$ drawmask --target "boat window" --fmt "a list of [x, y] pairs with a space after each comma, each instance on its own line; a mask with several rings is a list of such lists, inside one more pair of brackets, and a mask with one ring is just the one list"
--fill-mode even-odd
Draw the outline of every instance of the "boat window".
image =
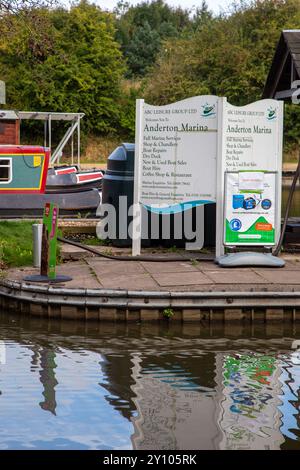
[[0, 184], [3, 183], [7, 183], [11, 182], [12, 176], [12, 160], [7, 158], [0, 158]]

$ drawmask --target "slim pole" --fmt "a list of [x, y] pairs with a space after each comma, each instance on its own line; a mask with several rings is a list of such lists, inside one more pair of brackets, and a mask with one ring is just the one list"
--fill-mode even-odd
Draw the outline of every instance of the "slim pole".
[[47, 121], [44, 121], [44, 147], [47, 147]]
[[79, 168], [80, 166], [80, 118], [79, 114], [77, 118], [78, 120], [78, 131], [77, 129], [78, 135], [78, 141], [77, 158], [77, 163]]
[[52, 127], [51, 116], [49, 113], [48, 122], [48, 126], [49, 138], [49, 142], [50, 156], [52, 152]]
[[139, 256], [141, 253], [141, 217], [140, 194], [140, 172], [142, 156], [143, 136], [143, 122], [144, 100], [139, 98], [136, 102], [136, 122], [135, 145], [134, 177], [134, 197], [133, 216], [132, 227], [133, 231], [132, 236], [132, 256]]
[[72, 133], [71, 142], [71, 163], [73, 166], [74, 162], [74, 137], [73, 139], [74, 135]]

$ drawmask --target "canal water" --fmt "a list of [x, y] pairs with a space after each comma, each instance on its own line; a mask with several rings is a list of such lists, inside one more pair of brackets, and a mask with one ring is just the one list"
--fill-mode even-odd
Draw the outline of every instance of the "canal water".
[[300, 449], [300, 353], [293, 342], [300, 338], [300, 326], [264, 325], [249, 327], [220, 325], [208, 328], [200, 325], [136, 324], [131, 325], [87, 324], [72, 322], [56, 322], [0, 313], [0, 449], [242, 449]]
[[[291, 217], [299, 217], [300, 219], [300, 187], [298, 182], [297, 185], [296, 189], [294, 193], [291, 207], [289, 215]], [[292, 179], [285, 179], [283, 180], [282, 193], [282, 216], [284, 216], [287, 202], [289, 194], [290, 187], [292, 183]]]

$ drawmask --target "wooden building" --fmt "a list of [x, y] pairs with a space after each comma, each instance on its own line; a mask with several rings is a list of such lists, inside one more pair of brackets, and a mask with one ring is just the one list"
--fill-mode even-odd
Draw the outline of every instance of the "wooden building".
[[300, 80], [300, 30], [284, 30], [281, 34], [270, 69], [266, 82], [262, 98], [272, 98], [284, 100], [289, 100], [297, 88], [293, 85], [295, 81]]

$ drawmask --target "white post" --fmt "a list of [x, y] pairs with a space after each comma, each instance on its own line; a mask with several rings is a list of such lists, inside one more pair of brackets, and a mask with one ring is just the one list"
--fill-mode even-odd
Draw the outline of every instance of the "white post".
[[49, 143], [50, 155], [51, 155], [52, 139], [52, 132], [50, 131], [52, 131], [51, 127], [52, 129], [51, 118], [51, 114], [49, 114], [48, 121], [48, 128], [49, 134], [48, 139]]
[[47, 122], [45, 119], [44, 124], [44, 147], [47, 147]]
[[279, 124], [278, 129], [278, 139], [277, 160], [276, 164], [277, 176], [277, 186], [276, 190], [277, 196], [276, 220], [275, 235], [275, 241], [277, 246], [280, 237], [281, 227], [281, 215], [282, 193], [282, 163], [283, 141], [283, 124], [284, 102], [279, 100], [279, 113], [278, 120]]
[[32, 226], [33, 240], [33, 266], [36, 268], [40, 268], [41, 264], [41, 254], [42, 242], [43, 224], [33, 224]]
[[140, 196], [140, 173], [142, 157], [143, 137], [143, 119], [144, 100], [139, 98], [136, 102], [136, 117], [135, 140], [135, 151], [134, 174], [134, 196], [133, 200], [134, 206], [133, 214], [132, 231], [132, 256], [139, 256], [141, 253], [141, 219]]
[[224, 127], [223, 123], [224, 109], [227, 103], [227, 99], [224, 97], [219, 98], [218, 105], [218, 130], [217, 153], [217, 173], [216, 204], [216, 258], [218, 258], [224, 254], [224, 246], [223, 242], [224, 232], [224, 175], [223, 152], [223, 138]]
[[78, 134], [78, 144], [77, 155], [77, 159], [78, 167], [80, 167], [80, 118], [79, 114], [77, 118], [78, 120], [78, 126], [77, 130]]
[[6, 104], [6, 85], [4, 81], [0, 80], [0, 104]]
[[74, 162], [74, 134], [72, 134], [71, 141], [71, 163], [73, 166]]

